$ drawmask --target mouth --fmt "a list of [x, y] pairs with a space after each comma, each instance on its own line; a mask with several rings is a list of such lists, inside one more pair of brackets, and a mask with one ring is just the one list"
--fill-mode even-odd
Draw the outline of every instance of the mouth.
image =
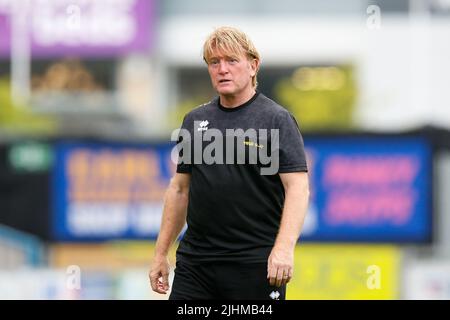
[[223, 80], [219, 80], [219, 84], [222, 84], [231, 82], [231, 80], [225, 79], [221, 79]]

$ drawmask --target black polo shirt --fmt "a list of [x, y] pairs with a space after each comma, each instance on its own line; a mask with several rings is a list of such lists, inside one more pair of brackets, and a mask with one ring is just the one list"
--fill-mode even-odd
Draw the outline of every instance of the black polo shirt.
[[[177, 259], [190, 263], [199, 263], [209, 261], [231, 261], [251, 263], [266, 262], [274, 243], [279, 227], [285, 196], [284, 190], [279, 173], [300, 172], [307, 172], [303, 140], [297, 122], [290, 112], [262, 94], [257, 92], [247, 103], [234, 108], [226, 108], [221, 105], [218, 97], [188, 113], [185, 117], [182, 126], [189, 134], [189, 138], [184, 136], [178, 140], [178, 147], [189, 142], [190, 155], [184, 150], [179, 154], [186, 156], [177, 167], [177, 173], [191, 174], [187, 219], [187, 229], [177, 251]], [[213, 135], [207, 139], [200, 139], [209, 134]], [[200, 145], [194, 146], [200, 140]], [[268, 163], [267, 159], [273, 160]]]

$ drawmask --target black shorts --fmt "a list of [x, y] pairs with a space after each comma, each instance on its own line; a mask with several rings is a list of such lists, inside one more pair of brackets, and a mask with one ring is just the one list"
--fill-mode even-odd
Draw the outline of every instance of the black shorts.
[[238, 300], [285, 300], [286, 289], [286, 285], [279, 287], [271, 286], [267, 277], [267, 263], [252, 264], [238, 263], [213, 263], [191, 264], [177, 261], [176, 266], [174, 280], [172, 285], [172, 289], [169, 300], [208, 300], [215, 299]]

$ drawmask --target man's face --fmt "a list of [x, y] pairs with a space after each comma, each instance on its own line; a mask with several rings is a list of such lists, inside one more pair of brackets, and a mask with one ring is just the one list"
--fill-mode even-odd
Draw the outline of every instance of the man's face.
[[215, 50], [207, 62], [208, 64], [208, 69], [213, 86], [220, 95], [229, 96], [236, 96], [248, 89], [252, 88], [252, 78], [256, 73], [258, 63], [256, 59], [250, 60], [243, 54], [236, 56], [232, 54], [226, 54]]

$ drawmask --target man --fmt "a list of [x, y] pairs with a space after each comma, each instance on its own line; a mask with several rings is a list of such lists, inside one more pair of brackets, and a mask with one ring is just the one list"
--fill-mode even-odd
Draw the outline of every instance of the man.
[[[185, 132], [182, 139], [190, 144], [180, 154], [181, 160], [166, 192], [160, 232], [156, 243], [155, 254], [149, 274], [152, 289], [160, 294], [168, 293], [169, 262], [167, 258], [168, 251], [187, 221], [188, 227], [178, 249], [175, 273], [170, 299], [285, 299], [286, 285], [293, 276], [294, 251], [303, 223], [307, 209], [309, 193], [307, 171], [303, 142], [297, 123], [289, 112], [256, 90], [257, 83], [256, 78], [260, 63], [259, 54], [249, 38], [242, 31], [229, 27], [222, 27], [215, 30], [204, 43], [204, 57], [212, 83], [219, 96], [208, 103], [197, 108], [186, 115], [182, 127]], [[207, 142], [214, 140], [217, 144], [214, 152], [208, 152]], [[209, 156], [215, 159], [197, 159], [198, 154]], [[271, 152], [269, 162], [263, 156], [270, 148]], [[190, 145], [191, 141], [198, 142], [200, 138], [200, 147]], [[221, 150], [225, 150], [225, 157], [220, 158]], [[257, 158], [248, 155], [258, 153]]]

